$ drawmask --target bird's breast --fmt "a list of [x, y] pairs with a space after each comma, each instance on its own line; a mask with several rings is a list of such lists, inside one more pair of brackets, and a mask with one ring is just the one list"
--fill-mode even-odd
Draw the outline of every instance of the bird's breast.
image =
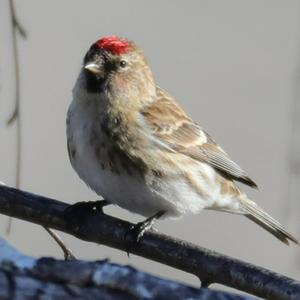
[[126, 134], [126, 130], [118, 130], [117, 126], [121, 126], [116, 119], [113, 126], [110, 125], [109, 118], [105, 112], [95, 113], [96, 110], [88, 107], [77, 106], [71, 105], [68, 115], [67, 126], [67, 130], [69, 154], [72, 165], [80, 177], [90, 186], [98, 192], [100, 177], [104, 171], [110, 174], [119, 175], [123, 174], [127, 176], [142, 178], [147, 171], [146, 165], [143, 160], [132, 154], [130, 138]]

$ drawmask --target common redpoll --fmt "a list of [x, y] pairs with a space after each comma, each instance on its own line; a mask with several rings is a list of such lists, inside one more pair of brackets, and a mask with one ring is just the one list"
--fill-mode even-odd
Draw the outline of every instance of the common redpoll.
[[287, 245], [289, 240], [298, 244], [297, 239], [287, 232], [282, 225], [262, 210], [237, 187], [234, 181], [239, 181], [252, 187], [257, 186], [246, 174], [201, 127], [190, 118], [168, 93], [155, 84], [151, 70], [141, 49], [134, 42], [115, 36], [109, 36], [100, 39], [91, 46], [84, 58], [83, 65], [73, 91], [73, 100], [68, 110], [67, 123], [67, 134], [68, 150], [71, 163], [81, 179], [99, 195], [103, 196], [106, 201], [148, 218], [146, 221], [138, 224], [142, 234], [158, 217], [178, 217], [188, 214], [195, 214], [204, 209], [222, 211], [244, 215], [271, 233]]

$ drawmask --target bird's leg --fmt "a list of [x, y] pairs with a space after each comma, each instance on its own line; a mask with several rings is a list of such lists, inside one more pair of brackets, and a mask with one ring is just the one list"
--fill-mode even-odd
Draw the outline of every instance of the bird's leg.
[[[128, 235], [129, 235], [133, 236], [133, 245], [128, 245], [127, 250], [128, 257], [129, 255], [130, 250], [137, 246], [144, 234], [147, 230], [151, 229], [155, 221], [162, 217], [166, 212], [167, 211], [160, 211], [143, 221], [136, 224], [131, 227], [128, 232], [126, 232], [125, 236], [125, 240], [128, 240]], [[132, 240], [129, 240], [129, 242], [132, 242]]]

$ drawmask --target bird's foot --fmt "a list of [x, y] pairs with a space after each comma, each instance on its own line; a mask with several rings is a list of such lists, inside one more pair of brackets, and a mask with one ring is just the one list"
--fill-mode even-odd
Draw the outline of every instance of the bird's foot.
[[72, 205], [68, 206], [65, 210], [66, 213], [77, 211], [81, 213], [86, 212], [97, 212], [104, 213], [103, 211], [103, 207], [108, 205], [110, 204], [108, 201], [104, 200], [100, 200], [96, 201], [86, 201], [78, 202]]
[[75, 223], [79, 220], [81, 220], [92, 213], [104, 214], [103, 209], [103, 207], [108, 205], [110, 204], [108, 201], [104, 200], [100, 200], [96, 201], [88, 201], [78, 202], [74, 204], [67, 207], [64, 211], [66, 218], [68, 218], [71, 223]]
[[127, 243], [126, 251], [129, 258], [129, 253], [135, 248], [137, 247], [139, 243], [146, 231], [151, 229], [156, 220], [158, 220], [161, 216], [165, 214], [165, 211], [159, 211], [159, 212], [143, 221], [131, 226], [131, 227], [125, 234], [124, 238]]

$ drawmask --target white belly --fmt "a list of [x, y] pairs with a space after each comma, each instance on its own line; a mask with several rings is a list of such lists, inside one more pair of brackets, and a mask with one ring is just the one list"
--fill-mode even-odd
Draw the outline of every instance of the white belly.
[[155, 196], [142, 180], [128, 175], [126, 172], [118, 174], [114, 173], [109, 170], [103, 170], [96, 161], [89, 156], [80, 156], [74, 164], [74, 168], [82, 180], [86, 183], [99, 195], [111, 203], [115, 204], [132, 212], [146, 216], [150, 216], [156, 213], [160, 210], [162, 210], [161, 204]]
[[202, 199], [196, 192], [192, 191], [188, 185], [182, 180], [162, 181], [153, 179], [151, 184], [147, 183], [141, 178], [131, 176], [125, 172], [120, 174], [113, 173], [110, 171], [99, 168], [94, 160], [87, 159], [87, 155], [76, 160], [74, 167], [81, 179], [89, 185], [97, 194], [102, 196], [111, 203], [115, 204], [132, 212], [148, 217], [162, 210], [167, 212], [166, 216], [171, 217], [178, 217], [185, 214], [197, 213], [207, 206], [207, 199]]

